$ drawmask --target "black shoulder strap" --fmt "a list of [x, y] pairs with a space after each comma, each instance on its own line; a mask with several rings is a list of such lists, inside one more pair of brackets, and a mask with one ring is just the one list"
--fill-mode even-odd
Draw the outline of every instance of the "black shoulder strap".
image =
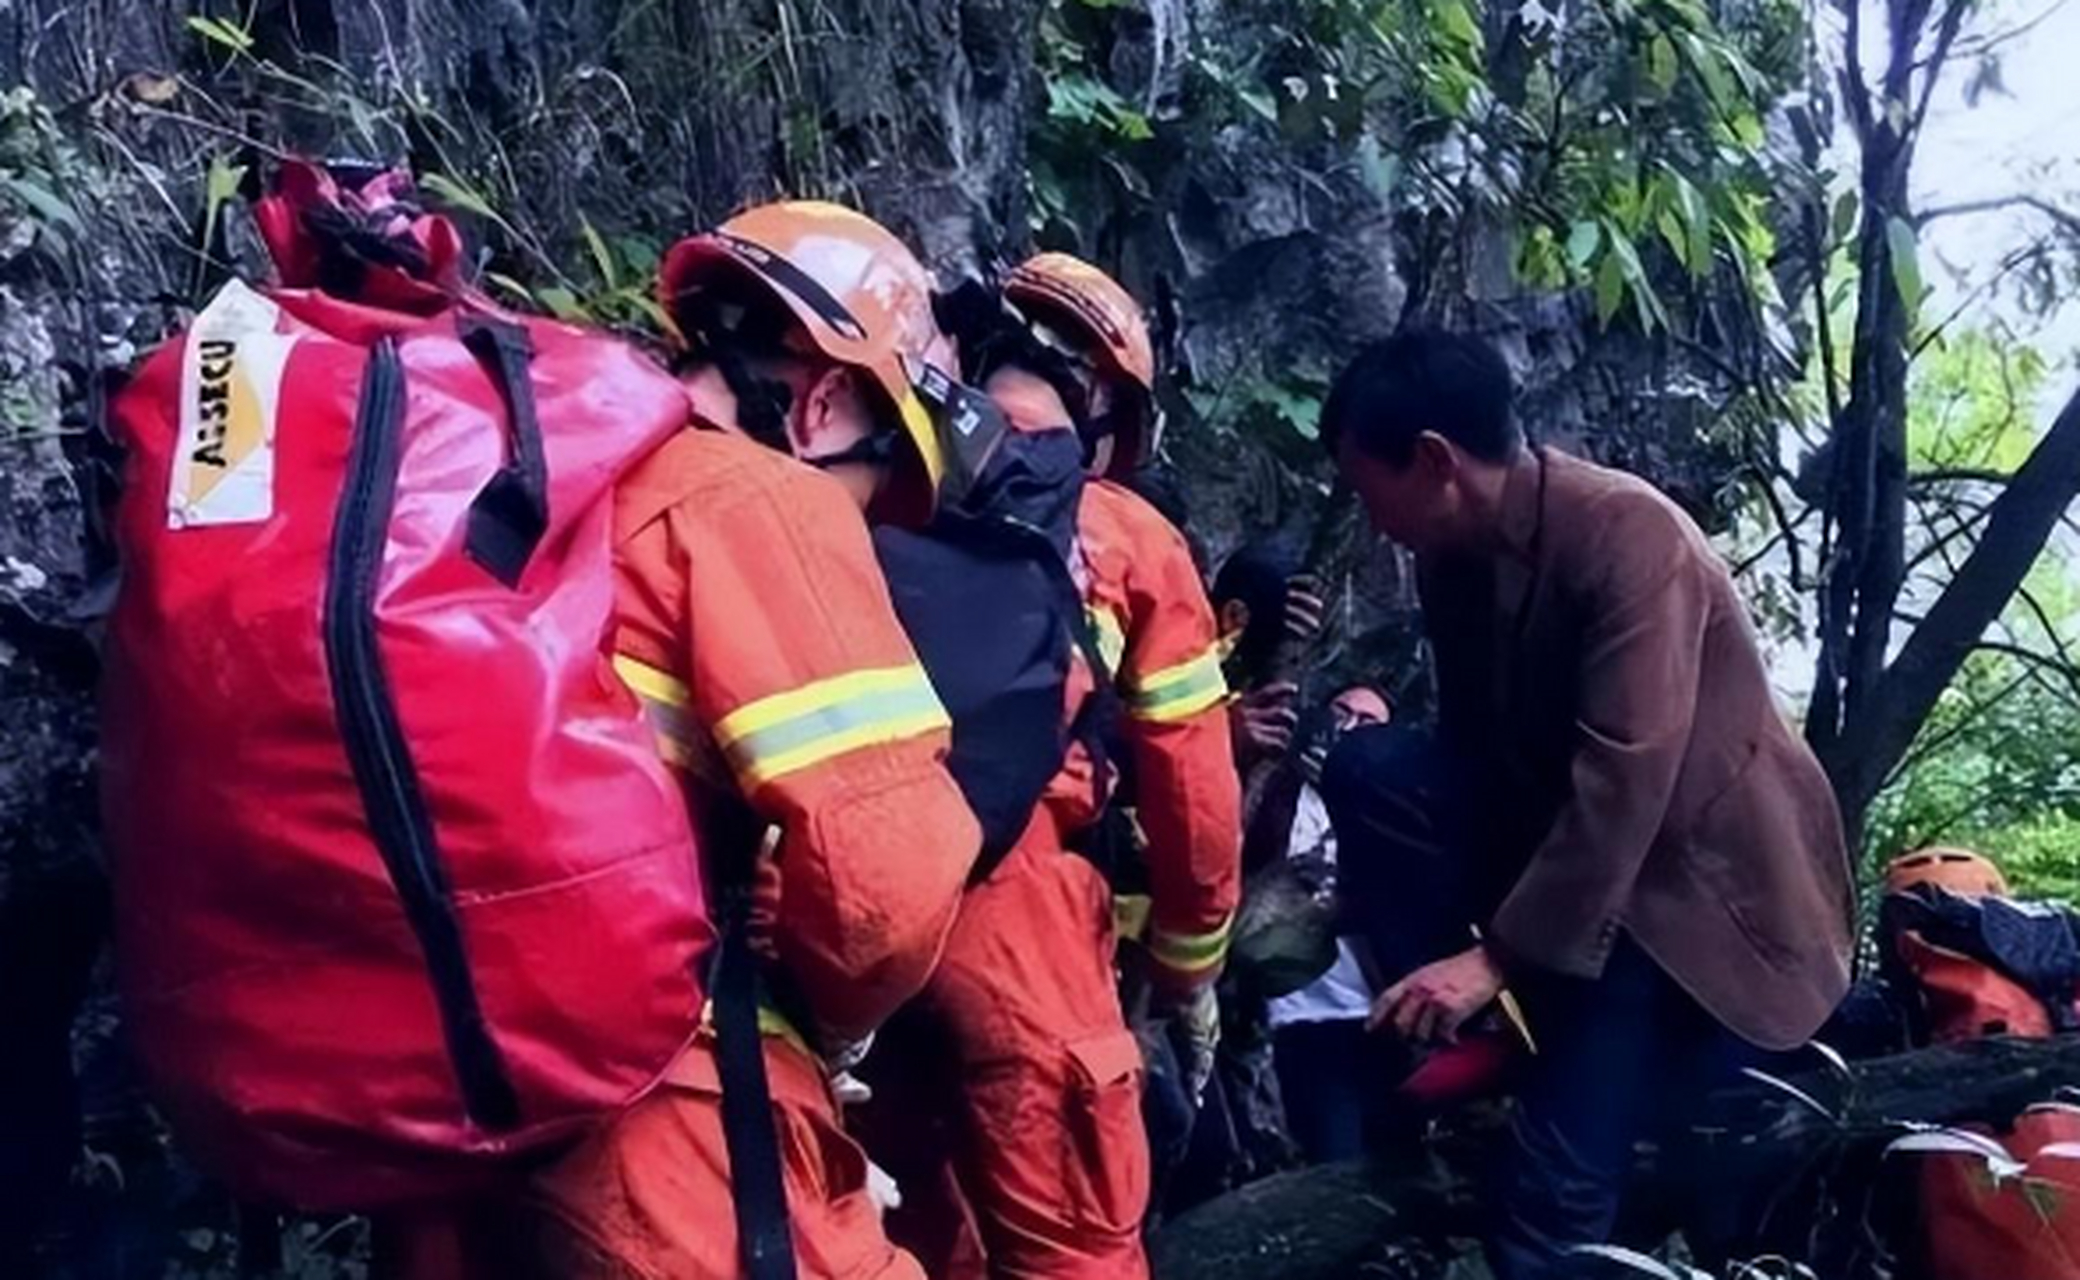
[[1108, 793], [1111, 765], [1109, 742], [1118, 718], [1119, 706], [1114, 673], [1107, 661], [1080, 588], [1066, 560], [1044, 532], [1018, 520], [950, 512], [941, 516], [946, 525], [974, 544], [995, 545], [1027, 557], [1040, 566], [1054, 589], [1057, 606], [1072, 640], [1093, 673], [1094, 688], [1072, 717], [1066, 741], [1083, 743], [1092, 760], [1096, 807], [1102, 808]]
[[510, 461], [483, 486], [470, 505], [465, 547], [467, 554], [508, 587], [514, 587], [545, 533], [549, 521], [548, 470], [529, 369], [534, 350], [527, 330], [520, 324], [473, 312], [463, 314], [458, 324], [463, 343], [491, 372], [505, 401], [511, 446]]
[[1116, 675], [1107, 661], [1083, 595], [1066, 563], [1058, 557], [1048, 557], [1049, 573], [1054, 577], [1072, 639], [1093, 673], [1094, 687], [1072, 717], [1068, 740], [1083, 744], [1093, 763], [1094, 808], [1103, 810], [1109, 793], [1112, 766], [1110, 747], [1121, 708], [1115, 683]]
[[[795, 1280], [797, 1270], [792, 1248], [790, 1218], [758, 1017], [761, 978], [758, 958], [748, 944], [752, 877], [748, 866], [718, 868], [717, 919], [719, 938], [709, 986], [716, 1036], [722, 1115], [740, 1257], [747, 1280]], [[734, 847], [756, 849], [756, 841], [730, 842]]]

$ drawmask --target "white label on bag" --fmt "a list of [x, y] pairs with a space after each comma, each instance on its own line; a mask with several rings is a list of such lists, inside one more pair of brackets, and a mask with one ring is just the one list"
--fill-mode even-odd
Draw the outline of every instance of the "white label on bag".
[[265, 521], [273, 514], [275, 436], [284, 368], [298, 335], [278, 332], [279, 307], [235, 279], [221, 290], [195, 320], [183, 351], [180, 426], [169, 491], [168, 527], [174, 529]]

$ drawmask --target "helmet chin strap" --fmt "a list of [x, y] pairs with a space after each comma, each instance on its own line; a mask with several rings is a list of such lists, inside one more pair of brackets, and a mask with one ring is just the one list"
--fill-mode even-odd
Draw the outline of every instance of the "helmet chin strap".
[[894, 457], [896, 437], [893, 431], [880, 431], [861, 439], [846, 448], [831, 453], [800, 458], [803, 463], [816, 468], [826, 470], [850, 464], [885, 464]]
[[764, 377], [755, 372], [735, 343], [725, 337], [704, 343], [699, 357], [713, 364], [736, 400], [737, 426], [753, 440], [781, 452], [793, 452], [787, 425], [793, 402], [792, 388], [782, 380]]

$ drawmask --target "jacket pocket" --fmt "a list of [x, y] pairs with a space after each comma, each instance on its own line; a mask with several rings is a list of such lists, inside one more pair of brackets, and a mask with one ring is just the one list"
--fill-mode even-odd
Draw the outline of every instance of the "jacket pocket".
[[1675, 834], [1684, 839], [1694, 835], [1709, 839], [1714, 821], [1724, 817], [1727, 804], [1735, 798], [1749, 781], [1765, 753], [1765, 741], [1758, 736], [1742, 744], [1733, 754], [1733, 760], [1722, 781], [1705, 792], [1704, 798], [1688, 813], [1675, 815], [1677, 823]]
[[1063, 1184], [1069, 1191], [1070, 1206], [1077, 1228], [1116, 1237], [1138, 1233], [1149, 1197], [1150, 1165], [1141, 1112], [1142, 1055], [1132, 1032], [1120, 1028], [1068, 1043], [1071, 1080], [1063, 1133]]

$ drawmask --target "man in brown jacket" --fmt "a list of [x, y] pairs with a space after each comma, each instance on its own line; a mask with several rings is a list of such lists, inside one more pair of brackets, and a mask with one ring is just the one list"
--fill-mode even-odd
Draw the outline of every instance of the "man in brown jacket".
[[[1777, 712], [1753, 632], [1726, 569], [1693, 522], [1641, 480], [1525, 443], [1512, 415], [1510, 373], [1491, 347], [1469, 338], [1415, 332], [1370, 347], [1340, 377], [1322, 414], [1322, 437], [1380, 531], [1413, 550], [1439, 682], [1441, 751], [1451, 760], [1464, 817], [1453, 840], [1469, 884], [1463, 949], [1389, 980], [1373, 1022], [1415, 1043], [1448, 1041], [1506, 987], [1519, 996], [1537, 1048], [1521, 1092], [1497, 1193], [1489, 1257], [1504, 1280], [1564, 1274], [1570, 1250], [1609, 1239], [1634, 1143], [1668, 1124], [1751, 1051], [1798, 1047], [1827, 1019], [1848, 985], [1854, 895], [1839, 814], [1820, 766]], [[1367, 758], [1362, 734], [1333, 764], [1324, 792], [1345, 792]]]

